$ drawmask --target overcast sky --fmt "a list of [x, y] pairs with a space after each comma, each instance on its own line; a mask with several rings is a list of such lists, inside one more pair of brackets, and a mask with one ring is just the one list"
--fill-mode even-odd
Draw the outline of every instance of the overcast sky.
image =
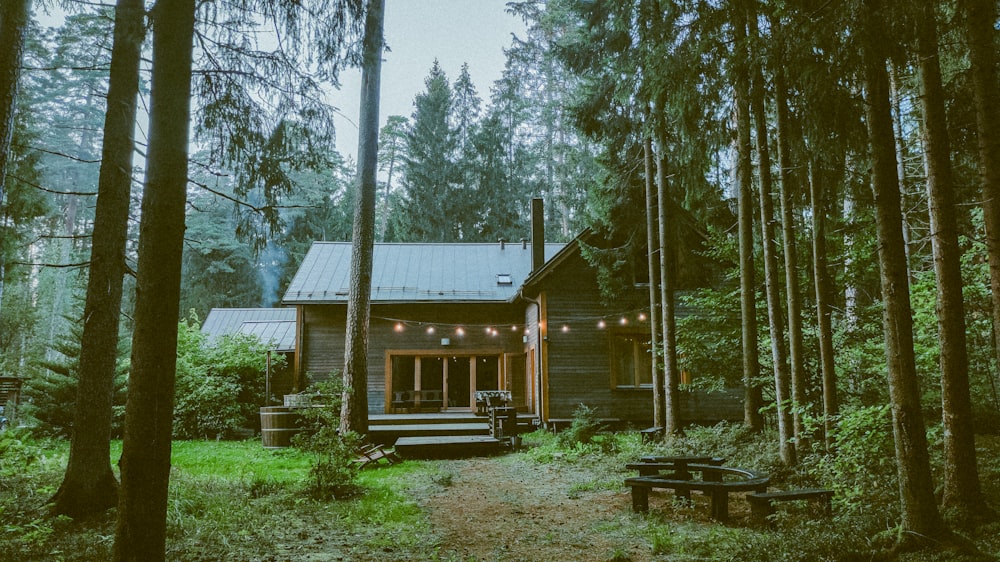
[[[500, 78], [505, 62], [503, 49], [510, 46], [512, 32], [523, 38], [525, 28], [522, 20], [505, 12], [506, 0], [386, 0], [385, 35], [390, 51], [384, 54], [381, 77], [380, 123], [384, 124], [389, 115], [412, 116], [414, 97], [425, 89], [424, 82], [436, 57], [451, 83], [457, 78], [463, 62], [467, 62], [479, 96], [485, 100], [489, 99], [489, 90], [494, 81]], [[354, 157], [357, 151], [357, 121], [360, 103], [360, 71], [354, 71], [342, 76], [342, 89], [331, 96], [331, 101], [347, 116], [337, 122], [337, 148], [342, 154]]]
[[[488, 100], [490, 87], [501, 75], [505, 62], [503, 49], [510, 46], [512, 33], [524, 38], [525, 27], [521, 19], [505, 12], [505, 5], [508, 0], [386, 0], [384, 31], [389, 49], [382, 58], [380, 123], [384, 124], [389, 115], [412, 116], [414, 97], [424, 90], [424, 81], [436, 57], [452, 84], [458, 76], [462, 64], [468, 62], [470, 74], [481, 98]], [[352, 70], [341, 75], [342, 89], [332, 92], [329, 101], [345, 115], [337, 121], [337, 150], [345, 156], [357, 157], [357, 124], [360, 102], [360, 70]], [[62, 24], [63, 12], [56, 7], [50, 15], [37, 8], [35, 15], [43, 26], [57, 26]]]

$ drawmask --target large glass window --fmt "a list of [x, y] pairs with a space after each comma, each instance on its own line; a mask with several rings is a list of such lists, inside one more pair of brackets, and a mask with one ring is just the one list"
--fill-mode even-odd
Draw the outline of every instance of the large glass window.
[[476, 390], [495, 390], [499, 388], [500, 370], [500, 355], [470, 355], [442, 356], [430, 355], [391, 355], [388, 376], [391, 383], [387, 411], [401, 412], [414, 410], [425, 411], [446, 408], [468, 409], [474, 407], [472, 400], [473, 384]]
[[611, 344], [613, 386], [618, 387], [641, 387], [652, 386], [652, 360], [650, 339], [648, 335], [636, 334], [613, 334]]

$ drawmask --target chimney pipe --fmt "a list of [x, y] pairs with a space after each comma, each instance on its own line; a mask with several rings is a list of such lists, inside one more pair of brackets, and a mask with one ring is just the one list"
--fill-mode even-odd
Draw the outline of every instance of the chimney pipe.
[[498, 240], [500, 247], [500, 249], [501, 251], [505, 249], [505, 239], [501, 237]]
[[544, 263], [544, 214], [543, 199], [539, 198], [533, 198], [531, 202], [531, 241], [532, 245], [531, 266], [532, 272], [538, 271]]
[[522, 250], [526, 250], [528, 245], [528, 239], [523, 237], [520, 240], [520, 241], [522, 245]]

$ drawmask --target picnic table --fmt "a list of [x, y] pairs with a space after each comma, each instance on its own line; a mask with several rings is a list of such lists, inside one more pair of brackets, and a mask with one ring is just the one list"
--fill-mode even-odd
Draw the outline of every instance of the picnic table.
[[640, 462], [627, 464], [626, 468], [630, 470], [638, 470], [639, 476], [647, 476], [660, 474], [665, 470], [672, 470], [671, 478], [691, 480], [689, 466], [693, 464], [700, 464], [720, 466], [724, 463], [725, 458], [701, 455], [692, 455], [670, 456], [647, 455], [640, 457]]
[[674, 478], [672, 474], [658, 474], [626, 478], [625, 484], [631, 488], [633, 512], [648, 512], [648, 494], [651, 489], [673, 489], [679, 497], [689, 498], [692, 490], [701, 491], [710, 497], [711, 516], [718, 521], [724, 521], [728, 519], [729, 494], [735, 492], [766, 492], [770, 480], [768, 475], [745, 469], [705, 464], [688, 464], [685, 471], [689, 473], [700, 473], [701, 479], [687, 478]]

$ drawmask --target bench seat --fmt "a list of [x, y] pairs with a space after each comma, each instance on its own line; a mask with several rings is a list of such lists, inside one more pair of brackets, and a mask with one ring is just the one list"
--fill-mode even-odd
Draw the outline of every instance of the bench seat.
[[[704, 480], [680, 480], [662, 476], [639, 476], [625, 479], [625, 484], [631, 488], [632, 504], [633, 512], [648, 512], [648, 494], [651, 489], [673, 489], [679, 497], [690, 499], [690, 491], [700, 491], [710, 496], [711, 516], [720, 522], [728, 519], [729, 493], [745, 491], [765, 492], [769, 483], [769, 476], [757, 472], [744, 469], [706, 465], [690, 465], [689, 469], [702, 472]], [[739, 480], [724, 481], [726, 475], [740, 477]]]

